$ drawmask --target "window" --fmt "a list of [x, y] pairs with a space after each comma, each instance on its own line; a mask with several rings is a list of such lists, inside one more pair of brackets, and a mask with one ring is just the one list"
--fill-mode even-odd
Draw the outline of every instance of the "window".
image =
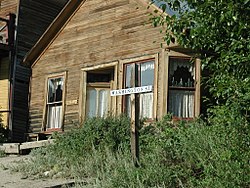
[[[125, 79], [124, 80], [124, 84], [125, 88], [131, 88], [132, 86], [131, 81], [135, 80], [138, 83], [135, 83], [136, 87], [154, 85], [154, 64], [155, 64], [154, 60], [146, 60], [148, 61], [137, 62], [129, 64], [125, 64], [124, 67], [125, 72], [124, 75]], [[153, 92], [149, 92], [147, 93], [141, 93], [139, 94], [140, 100], [140, 118], [146, 118], [153, 119], [154, 114], [153, 111], [153, 102], [154, 95], [153, 97]], [[130, 115], [130, 95], [126, 95], [124, 98], [124, 112], [129, 115]]]
[[99, 72], [93, 73], [91, 72], [87, 73], [87, 82], [86, 111], [86, 116], [89, 117], [95, 117], [100, 116], [98, 117], [103, 117], [107, 116], [110, 110], [109, 111], [110, 103], [110, 95], [111, 79], [112, 75], [110, 71], [111, 70], [106, 70], [105, 73], [97, 73]]
[[64, 78], [62, 77], [54, 77], [52, 78], [48, 78], [48, 82], [47, 83], [48, 87], [47, 100], [47, 106], [46, 104], [47, 112], [47, 123], [46, 128], [49, 129], [61, 129], [62, 127], [62, 108], [63, 100], [62, 102], [63, 96], [63, 92]]
[[170, 57], [169, 62], [169, 73], [168, 77], [169, 83], [168, 82], [169, 87], [168, 92], [168, 112], [172, 113], [174, 117], [179, 118], [193, 118], [194, 116], [195, 82], [195, 67], [193, 62], [191, 62], [190, 58], [172, 57]]

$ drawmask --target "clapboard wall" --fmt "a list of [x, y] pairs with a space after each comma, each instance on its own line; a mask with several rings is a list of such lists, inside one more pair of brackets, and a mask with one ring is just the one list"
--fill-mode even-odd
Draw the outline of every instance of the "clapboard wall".
[[12, 119], [11, 132], [13, 141], [24, 141], [24, 135], [28, 130], [28, 114], [29, 86], [29, 82], [31, 74], [31, 70], [30, 67], [25, 67], [20, 65], [20, 63], [23, 59], [27, 53], [34, 45], [39, 39], [47, 28], [55, 18], [64, 6], [67, 0], [20, 0], [19, 7], [19, 11], [17, 27], [16, 55], [15, 62], [13, 78], [13, 88]]
[[64, 130], [68, 130], [74, 127], [74, 123], [79, 121], [79, 107], [82, 105], [76, 102], [80, 100], [81, 77], [82, 71], [80, 69], [110, 62], [118, 61], [129, 58], [144, 56], [147, 54], [159, 54], [161, 51], [160, 42], [163, 40], [158, 28], [154, 28], [149, 21], [149, 13], [153, 10], [148, 10], [146, 0], [144, 4], [142, 0], [114, 0], [110, 1], [96, 0], [86, 0], [78, 10], [62, 31], [51, 45], [33, 65], [32, 70], [31, 93], [30, 109], [31, 121], [31, 127], [34, 132], [41, 130], [41, 125], [43, 121], [43, 113], [46, 97], [46, 76], [57, 73], [66, 72], [67, 74], [66, 86], [64, 124]]

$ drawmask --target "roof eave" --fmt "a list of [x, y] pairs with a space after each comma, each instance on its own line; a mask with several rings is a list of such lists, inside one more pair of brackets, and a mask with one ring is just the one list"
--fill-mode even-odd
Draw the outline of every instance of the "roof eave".
[[70, 0], [61, 11], [44, 33], [36, 43], [31, 49], [25, 56], [21, 64], [28, 67], [33, 65], [34, 62], [38, 59], [54, 40], [53, 40], [60, 32], [68, 22], [70, 19], [78, 9], [86, 0]]

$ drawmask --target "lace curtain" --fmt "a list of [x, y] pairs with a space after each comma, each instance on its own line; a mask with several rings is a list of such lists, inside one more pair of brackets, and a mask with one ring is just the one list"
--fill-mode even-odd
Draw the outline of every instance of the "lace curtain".
[[61, 105], [59, 106], [49, 106], [48, 109], [48, 117], [47, 128], [61, 128], [62, 124], [61, 126], [62, 122], [61, 123], [62, 115], [62, 107]]
[[[140, 100], [140, 108], [139, 112], [140, 114], [140, 118], [148, 118], [152, 119], [153, 117], [153, 94], [152, 92], [150, 93], [139, 94]], [[130, 105], [130, 97], [128, 94], [125, 99], [126, 101], [125, 100], [126, 106], [126, 114], [130, 117], [131, 106]]]
[[172, 113], [173, 115], [173, 116], [185, 118], [190, 118], [194, 117], [194, 91], [186, 91], [174, 90], [170, 90], [169, 93], [169, 107], [168, 111]]
[[88, 87], [87, 94], [87, 105], [86, 112], [88, 117], [97, 117], [95, 116], [103, 117], [108, 114], [108, 109], [109, 93], [109, 89], [90, 88], [89, 88]]
[[183, 59], [171, 58], [170, 61], [171, 62], [169, 75], [172, 76], [173, 76], [176, 70], [181, 67], [187, 68], [193, 78], [194, 81], [195, 79], [195, 67], [193, 66], [193, 62], [192, 64], [188, 59]]

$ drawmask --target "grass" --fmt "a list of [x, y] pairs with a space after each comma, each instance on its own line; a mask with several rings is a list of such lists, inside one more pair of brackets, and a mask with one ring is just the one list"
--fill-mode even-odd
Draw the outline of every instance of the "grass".
[[[140, 129], [140, 167], [135, 167], [131, 159], [130, 148], [129, 118], [123, 117], [115, 118], [109, 117], [105, 119], [97, 118], [88, 120], [81, 129], [74, 130], [64, 135], [55, 135], [56, 141], [54, 145], [32, 151], [33, 158], [29, 161], [21, 164], [14, 170], [24, 172], [26, 175], [38, 178], [47, 176], [52, 178], [59, 177], [64, 177], [73, 178], [78, 182], [83, 182], [78, 186], [91, 187], [201, 187], [220, 187], [245, 188], [250, 186], [249, 160], [250, 154], [248, 144], [249, 138], [242, 139], [242, 132], [244, 125], [240, 129], [236, 126], [225, 127], [221, 125], [208, 126], [205, 122], [199, 121], [189, 123], [181, 122], [177, 125], [171, 124], [168, 117], [154, 124]], [[248, 133], [249, 129], [245, 127], [244, 133]]]
[[0, 158], [5, 157], [6, 156], [5, 151], [0, 149]]

